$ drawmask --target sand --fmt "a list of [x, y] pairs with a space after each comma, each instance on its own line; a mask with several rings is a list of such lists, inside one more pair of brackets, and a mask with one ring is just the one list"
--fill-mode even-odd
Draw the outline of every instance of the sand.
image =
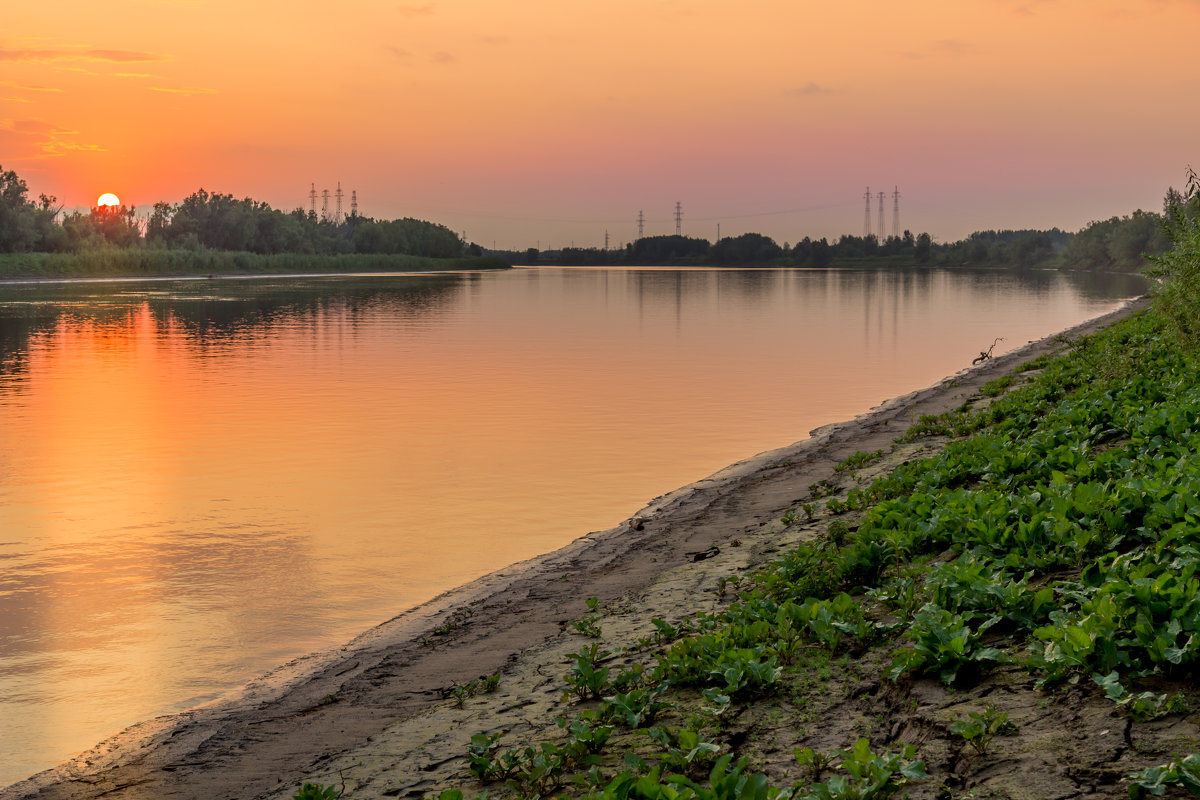
[[[869, 468], [874, 475], [939, 445], [891, 445], [920, 416], [956, 409], [984, 384], [1011, 371], [1022, 362], [1065, 347], [1063, 335], [1030, 344], [880, 406], [852, 420], [819, 428], [809, 439], [750, 458], [657, 499], [632, 518], [611, 529], [587, 535], [556, 551], [509, 567], [451, 591], [362, 634], [343, 647], [297, 659], [218, 702], [137, 725], [73, 759], [1, 791], [0, 800], [20, 798], [241, 798], [290, 798], [305, 780], [346, 786], [348, 797], [421, 797], [459, 786], [470, 796], [479, 790], [465, 770], [463, 756], [471, 734], [504, 730], [518, 743], [554, 731], [553, 717], [567, 710], [561, 695], [570, 654], [590, 642], [569, 623], [588, 614], [585, 598], [599, 597], [606, 648], [653, 634], [652, 616], [673, 621], [720, 603], [725, 580], [767, 561], [805, 533], [805, 525], [783, 526], [780, 515], [808, 500], [809, 485], [834, 476], [833, 466], [857, 451], [885, 450], [887, 456]], [[461, 707], [450, 695], [453, 688], [498, 671], [502, 676], [498, 691], [469, 698]], [[1066, 332], [1070, 339], [1103, 327], [1144, 304], [1142, 300]]]

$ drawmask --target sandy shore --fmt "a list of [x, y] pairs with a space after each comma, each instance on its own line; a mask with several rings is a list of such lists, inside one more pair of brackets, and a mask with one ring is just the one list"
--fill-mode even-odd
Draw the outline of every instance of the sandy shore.
[[[566, 657], [586, 642], [568, 623], [586, 614], [585, 597], [600, 598], [605, 644], [633, 642], [652, 633], [651, 617], [673, 620], [714, 605], [726, 579], [764, 562], [804, 534], [803, 526], [783, 527], [780, 514], [806, 500], [809, 485], [834, 476], [834, 466], [856, 451], [886, 450], [921, 415], [956, 409], [983, 385], [1030, 359], [1064, 346], [1061, 337], [1051, 337], [952, 376], [930, 387], [890, 401], [854, 419], [815, 430], [810, 439], [739, 462], [709, 477], [656, 499], [634, 517], [607, 531], [589, 534], [559, 550], [510, 567], [453, 590], [357, 637], [345, 646], [297, 659], [218, 702], [137, 725], [74, 759], [1, 791], [0, 798], [288, 798], [304, 780], [346, 785], [348, 797], [419, 797], [468, 783], [462, 757], [471, 734], [504, 729], [520, 739], [550, 728], [559, 712]], [[452, 688], [496, 671], [503, 673], [499, 691], [470, 699], [463, 708], [446, 697]], [[919, 455], [930, 443], [897, 447], [870, 469], [877, 473]], [[1101, 328], [1143, 305], [1139, 302], [1068, 331], [1071, 338]]]

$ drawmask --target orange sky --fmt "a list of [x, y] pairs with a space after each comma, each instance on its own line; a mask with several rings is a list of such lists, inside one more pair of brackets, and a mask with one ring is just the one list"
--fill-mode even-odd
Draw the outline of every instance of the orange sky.
[[106, 190], [139, 207], [180, 199], [199, 188], [250, 197], [287, 209], [307, 204], [308, 188], [357, 190], [361, 213], [378, 217], [414, 216], [444, 223], [489, 247], [600, 246], [607, 228], [614, 246], [636, 236], [636, 212], [645, 211], [647, 235], [674, 232], [674, 202], [683, 203], [683, 233], [707, 238], [756, 230], [784, 240], [863, 232], [863, 191], [901, 187], [901, 225], [949, 241], [981, 228], [1079, 226], [1141, 207], [1157, 211], [1167, 185], [1180, 185], [1188, 163], [1199, 165], [1200, 73], [1194, 63], [1200, 0], [740, 0], [409, 0], [345, 4], [304, 0], [63, 0], [6, 6], [0, 28], [0, 165], [69, 206], [89, 206]]

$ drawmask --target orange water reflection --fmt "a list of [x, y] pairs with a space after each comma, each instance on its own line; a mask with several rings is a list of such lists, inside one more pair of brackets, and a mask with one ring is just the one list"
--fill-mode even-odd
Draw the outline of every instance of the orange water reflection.
[[753, 453], [798, 440], [814, 427], [844, 418], [962, 368], [996, 337], [1006, 337], [997, 353], [1108, 310], [1137, 284], [1092, 285], [1045, 272], [1018, 279], [1006, 273], [652, 270], [520, 270], [471, 276], [170, 284], [0, 291], [0, 640], [0, 730], [17, 745], [0, 773], [0, 785], [50, 764], [141, 718], [206, 699], [298, 653], [329, 646], [451, 586], [616, 523], [653, 497]]

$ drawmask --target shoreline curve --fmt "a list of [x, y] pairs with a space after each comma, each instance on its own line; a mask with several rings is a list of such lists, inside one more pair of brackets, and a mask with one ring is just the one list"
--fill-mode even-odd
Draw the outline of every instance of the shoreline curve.
[[[1146, 307], [1141, 297], [1111, 312], [951, 375], [927, 387], [888, 400], [854, 418], [814, 429], [806, 439], [752, 456], [656, 498], [631, 517], [606, 530], [588, 533], [556, 550], [508, 566], [443, 593], [364, 632], [343, 645], [301, 656], [206, 704], [136, 724], [70, 760], [0, 790], [0, 800], [51, 798], [89, 800], [93, 798], [290, 797], [298, 782], [439, 703], [453, 686], [512, 667], [528, 652], [542, 648], [585, 610], [584, 597], [595, 596], [608, 603], [636, 596], [669, 571], [687, 567], [698, 553], [752, 536], [850, 453], [886, 447], [921, 415], [953, 409], [981, 385], [1042, 354], [1064, 348], [1067, 339], [1088, 334]], [[449, 629], [449, 636], [432, 636], [438, 626]], [[461, 760], [457, 754], [436, 764]]]

